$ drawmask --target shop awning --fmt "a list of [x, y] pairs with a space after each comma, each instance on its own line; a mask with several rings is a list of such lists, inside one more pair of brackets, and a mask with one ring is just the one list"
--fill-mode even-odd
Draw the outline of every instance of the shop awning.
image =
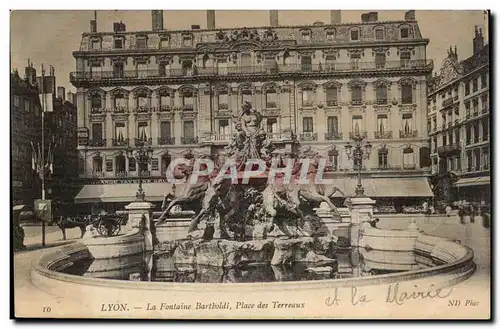
[[[75, 198], [75, 203], [110, 202], [131, 202], [135, 200], [136, 193], [138, 189], [138, 184], [111, 184], [89, 185], [85, 185], [80, 191]], [[169, 193], [173, 193], [172, 184], [164, 183], [143, 183], [143, 189], [145, 193], [147, 201], [163, 201], [164, 196]], [[179, 186], [176, 186], [176, 194], [178, 194]]]
[[[365, 195], [372, 197], [433, 197], [434, 195], [428, 181], [425, 177], [413, 178], [401, 178], [368, 178], [362, 179], [362, 185], [365, 191]], [[333, 179], [334, 183], [330, 186], [327, 186], [327, 193], [331, 193], [336, 186], [340, 192], [336, 192], [331, 196], [335, 197], [342, 196], [343, 193], [346, 196], [351, 196], [355, 195], [355, 191], [357, 184], [357, 178], [343, 178], [341, 179]]]
[[484, 176], [480, 177], [460, 178], [455, 184], [456, 187], [479, 186], [477, 185], [489, 185], [490, 183], [490, 176]]

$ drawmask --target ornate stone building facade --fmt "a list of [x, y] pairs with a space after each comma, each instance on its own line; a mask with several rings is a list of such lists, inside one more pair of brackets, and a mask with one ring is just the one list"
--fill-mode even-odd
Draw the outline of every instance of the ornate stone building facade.
[[[276, 152], [292, 152], [304, 145], [310, 146], [329, 158], [331, 176], [340, 180], [348, 195], [354, 187], [345, 183], [345, 178], [354, 175], [352, 162], [348, 160], [344, 147], [355, 134], [363, 135], [373, 143], [372, 156], [362, 165], [366, 186], [373, 177], [386, 177], [387, 185], [403, 176], [414, 179], [396, 194], [403, 196], [430, 196], [426, 180], [430, 167], [428, 135], [426, 120], [427, 79], [434, 66], [426, 56], [426, 47], [429, 40], [422, 37], [413, 11], [409, 11], [401, 21], [378, 21], [378, 13], [363, 14], [360, 23], [342, 23], [340, 11], [332, 11], [330, 23], [317, 22], [307, 26], [279, 26], [277, 11], [270, 11], [270, 26], [253, 28], [215, 29], [215, 13], [207, 11], [207, 30], [193, 24], [192, 30], [164, 30], [161, 13], [153, 11], [153, 31], [127, 32], [124, 23], [114, 23], [114, 32], [96, 32], [95, 20], [91, 25], [92, 32], [83, 34], [79, 50], [74, 52], [76, 67], [70, 78], [77, 91], [80, 160], [79, 173], [87, 185], [77, 197], [80, 202], [105, 201], [130, 201], [135, 194], [135, 188], [112, 191], [109, 182], [135, 182], [139, 169], [146, 179], [145, 190], [150, 201], [160, 200], [165, 192], [161, 175], [171, 160], [190, 150], [196, 153], [218, 153], [228, 143], [235, 129], [234, 120], [240, 113], [243, 102], [247, 100], [264, 115], [264, 127], [277, 148]], [[125, 147], [134, 145], [139, 138], [154, 148], [153, 158], [148, 167], [142, 167], [125, 157]], [[96, 196], [104, 190], [118, 194], [107, 199]], [[367, 190], [374, 196], [376, 187], [372, 184]]]
[[489, 44], [485, 45], [482, 30], [476, 27], [473, 42], [473, 55], [462, 61], [458, 61], [458, 52], [450, 47], [447, 58], [443, 62], [440, 69], [440, 73], [435, 75], [429, 85], [430, 89], [428, 97], [428, 123], [431, 143], [432, 171], [436, 181], [436, 192], [443, 200], [449, 202], [455, 200], [482, 203], [490, 203], [490, 122], [489, 79]]

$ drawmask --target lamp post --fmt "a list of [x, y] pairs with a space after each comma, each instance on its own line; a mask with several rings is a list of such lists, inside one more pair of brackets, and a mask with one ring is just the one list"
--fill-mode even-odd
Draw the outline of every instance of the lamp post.
[[139, 186], [138, 190], [136, 194], [136, 201], [141, 201], [141, 202], [145, 201], [145, 194], [142, 187], [142, 165], [148, 165], [151, 161], [153, 154], [153, 150], [150, 146], [146, 147], [143, 143], [136, 148], [138, 149], [133, 149], [129, 147], [126, 150], [128, 158], [135, 158], [138, 166]]
[[[354, 142], [354, 146], [348, 143], [345, 147], [345, 151], [349, 159], [349, 160], [353, 160], [354, 169], [357, 170], [357, 175], [358, 183], [355, 189], [356, 196], [360, 197], [364, 195], [364, 189], [361, 182], [361, 177], [362, 161], [369, 158], [371, 152], [372, 146], [368, 140], [363, 146], [362, 142], [364, 137], [358, 134], [353, 137]], [[363, 148], [365, 149], [363, 152]]]

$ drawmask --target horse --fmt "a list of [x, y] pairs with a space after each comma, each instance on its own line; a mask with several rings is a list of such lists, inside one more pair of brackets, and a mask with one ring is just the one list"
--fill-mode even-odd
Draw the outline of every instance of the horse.
[[79, 217], [72, 217], [74, 218], [69, 217], [65, 218], [62, 215], [55, 218], [57, 219], [53, 222], [61, 229], [63, 236], [63, 240], [66, 240], [66, 234], [65, 230], [78, 227], [81, 231], [81, 237], [82, 239], [86, 231], [86, 228], [89, 223], [89, 219], [85, 217], [84, 217], [82, 221]]

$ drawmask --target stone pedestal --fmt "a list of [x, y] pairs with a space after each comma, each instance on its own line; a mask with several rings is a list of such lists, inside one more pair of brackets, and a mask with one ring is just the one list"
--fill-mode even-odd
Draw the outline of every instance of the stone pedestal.
[[360, 228], [362, 227], [364, 223], [368, 223], [373, 216], [373, 208], [376, 202], [370, 198], [366, 197], [355, 197], [351, 199], [351, 232], [350, 234], [351, 246], [358, 247], [360, 238], [359, 233]]
[[144, 235], [145, 251], [153, 251], [153, 235], [151, 229], [155, 225], [151, 225], [152, 219], [152, 212], [153, 204], [143, 201], [135, 201], [126, 206], [125, 205], [125, 209], [129, 212], [128, 216], [128, 220], [126, 228], [128, 233], [130, 233], [136, 230]]
[[321, 225], [318, 230], [321, 235], [333, 234], [334, 235], [339, 235], [339, 231], [343, 231], [349, 226], [350, 220], [350, 216], [349, 211], [343, 208], [337, 208], [341, 216], [341, 220], [340, 221], [334, 217], [333, 213], [329, 206], [326, 202], [321, 202], [319, 208], [315, 208], [313, 209], [318, 217], [321, 219]]

